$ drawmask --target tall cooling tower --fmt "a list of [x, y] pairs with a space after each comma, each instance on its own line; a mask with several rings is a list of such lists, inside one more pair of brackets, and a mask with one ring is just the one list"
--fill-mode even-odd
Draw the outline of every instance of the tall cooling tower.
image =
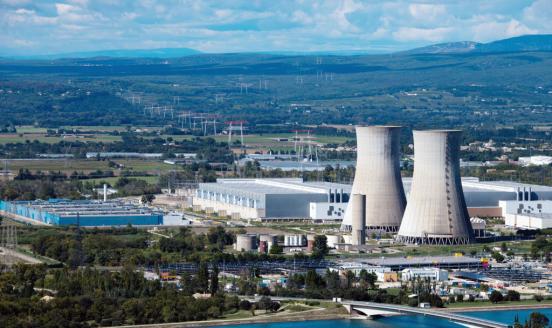
[[459, 155], [461, 136], [461, 131], [455, 130], [430, 130], [428, 131], [414, 131], [414, 169], [412, 185], [407, 205], [397, 238], [401, 242], [409, 243], [445, 245], [456, 244], [466, 244], [474, 241], [474, 235], [466, 206], [460, 178]]
[[[394, 126], [369, 126], [369, 127], [356, 127], [357, 145], [357, 161], [355, 177], [351, 194], [361, 194], [366, 196], [366, 224], [368, 230], [381, 230], [389, 232], [396, 232], [399, 228], [406, 204], [406, 200], [400, 173], [400, 127]], [[349, 230], [352, 223], [352, 207], [350, 202], [341, 229]]]

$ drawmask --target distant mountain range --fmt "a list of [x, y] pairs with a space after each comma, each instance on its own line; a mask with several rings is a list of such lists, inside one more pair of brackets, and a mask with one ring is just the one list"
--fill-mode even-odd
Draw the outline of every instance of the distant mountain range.
[[[434, 54], [455, 54], [478, 53], [516, 52], [537, 51], [552, 51], [552, 34], [546, 35], [528, 35], [499, 40], [487, 43], [480, 43], [472, 41], [451, 42], [426, 46], [396, 53], [403, 55]], [[202, 54], [202, 52], [194, 49], [186, 48], [160, 48], [158, 49], [125, 49], [66, 53], [46, 55], [28, 56], [6, 56], [7, 58], [16, 59], [39, 59], [84, 58], [106, 57], [117, 58], [174, 58]], [[255, 52], [262, 54], [290, 56], [313, 55], [335, 55], [339, 56], [358, 55], [366, 55], [381, 54], [381, 52], [374, 52], [359, 50], [353, 50], [345, 51], [323, 51], [305, 52], [281, 51]]]
[[406, 51], [400, 52], [402, 54], [439, 54], [462, 53], [486, 53], [509, 52], [543, 51], [552, 51], [552, 35], [527, 35], [484, 43], [479, 43], [471, 41], [467, 41], [444, 43], [427, 46]]

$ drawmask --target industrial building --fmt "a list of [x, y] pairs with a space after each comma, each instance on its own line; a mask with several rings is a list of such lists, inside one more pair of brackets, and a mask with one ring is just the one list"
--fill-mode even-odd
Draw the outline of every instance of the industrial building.
[[[352, 188], [352, 194], [363, 195], [364, 206], [358, 205], [349, 207], [347, 211], [343, 226], [345, 230], [354, 222], [363, 222], [368, 230], [382, 230], [388, 232], [396, 232], [399, 228], [406, 204], [406, 199], [401, 179], [400, 166], [400, 127], [392, 126], [369, 126], [367, 127], [356, 127], [357, 143], [357, 160], [355, 177]], [[362, 215], [362, 218], [356, 217], [352, 214]]]
[[423, 280], [428, 279], [432, 281], [436, 281], [440, 282], [448, 280], [448, 271], [439, 268], [431, 267], [429, 268], [409, 268], [401, 270], [401, 281], [410, 281], [414, 280], [419, 279]]
[[425, 257], [402, 257], [372, 258], [362, 259], [362, 262], [369, 265], [383, 267], [388, 267], [394, 271], [399, 271], [408, 268], [438, 267], [442, 269], [478, 269], [483, 267], [483, 263], [481, 259], [464, 256], [429, 256]]
[[[276, 220], [282, 220], [295, 218], [302, 219], [311, 219], [317, 222], [338, 222], [343, 221], [342, 227], [351, 232], [352, 216], [347, 217], [346, 213], [352, 189], [352, 185], [322, 182], [304, 182], [299, 178], [285, 178], [283, 179], [219, 179], [214, 183], [200, 183], [193, 197], [192, 203], [195, 210], [202, 210], [208, 213], [216, 213], [220, 216], [230, 216], [235, 219]], [[516, 200], [518, 196], [526, 187], [526, 193], [531, 193], [531, 200], [552, 200], [552, 187], [522, 184], [510, 181], [482, 181], [474, 177], [465, 177], [461, 179], [464, 197], [470, 217], [499, 217], [503, 215], [498, 202], [502, 200]], [[412, 178], [402, 178], [403, 187], [408, 200], [412, 187]]]
[[520, 165], [525, 166], [532, 166], [530, 165], [539, 166], [544, 166], [551, 165], [552, 163], [552, 156], [547, 156], [538, 155], [534, 156], [524, 157], [519, 157], [518, 161]]
[[85, 227], [115, 226], [138, 225], [159, 225], [163, 223], [163, 214], [155, 212], [148, 208], [125, 203], [118, 201], [108, 201], [80, 200], [52, 199], [47, 201], [38, 200], [34, 201], [0, 201], [0, 211], [12, 216], [16, 219], [20, 218], [31, 222], [36, 221], [37, 223], [53, 225], [77, 225]]
[[[216, 213], [220, 216], [230, 216], [235, 219], [275, 219], [298, 218], [319, 220], [323, 221], [332, 220], [342, 221], [346, 209], [351, 187], [350, 185], [322, 182], [304, 182], [300, 179], [217, 179], [217, 183], [200, 183], [192, 202], [195, 210], [202, 210], [208, 213]], [[316, 204], [311, 206], [311, 202]]]
[[414, 170], [411, 191], [397, 238], [399, 241], [412, 244], [431, 244], [438, 245], [465, 244], [474, 242], [475, 238], [464, 197], [460, 175], [459, 157], [461, 130], [429, 130], [427, 131], [414, 131]]
[[500, 201], [499, 206], [502, 211], [502, 215], [505, 219], [505, 225], [510, 227], [524, 229], [543, 229], [552, 228], [552, 200], [531, 200], [529, 198], [512, 201]]

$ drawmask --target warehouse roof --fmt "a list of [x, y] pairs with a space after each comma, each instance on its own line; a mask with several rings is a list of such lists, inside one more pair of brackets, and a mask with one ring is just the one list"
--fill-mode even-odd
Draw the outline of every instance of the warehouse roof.
[[319, 193], [323, 194], [327, 193], [329, 189], [342, 189], [346, 192], [350, 192], [352, 185], [323, 182], [303, 182], [302, 179], [218, 179], [216, 183], [200, 183], [199, 189], [221, 192], [225, 191], [230, 193], [237, 192], [242, 192], [262, 194], [304, 194]]
[[427, 257], [392, 257], [382, 258], [364, 259], [363, 262], [375, 266], [386, 266], [394, 268], [401, 267], [401, 268], [408, 267], [434, 266], [479, 265], [480, 259], [464, 256], [429, 256]]
[[96, 216], [113, 215], [121, 216], [128, 215], [149, 215], [156, 214], [151, 209], [117, 201], [106, 201], [106, 202], [91, 200], [76, 200], [52, 199], [47, 201], [40, 200], [32, 201], [19, 201], [13, 202], [13, 204], [20, 205], [35, 209], [44, 212], [55, 214], [61, 216], [74, 216], [78, 215], [83, 217], [92, 215]]

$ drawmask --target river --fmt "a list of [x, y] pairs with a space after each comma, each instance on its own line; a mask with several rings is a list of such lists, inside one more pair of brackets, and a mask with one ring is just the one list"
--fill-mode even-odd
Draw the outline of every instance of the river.
[[[426, 317], [419, 315], [399, 315], [372, 320], [360, 320], [356, 319], [350, 320], [335, 320], [313, 321], [297, 322], [265, 323], [223, 326], [226, 328], [362, 328], [438, 328], [457, 328], [463, 326], [441, 319]], [[521, 324], [531, 313], [536, 311], [546, 315], [552, 321], [552, 308], [546, 309], [534, 309], [490, 311], [464, 312], [463, 314], [479, 318], [487, 319], [508, 324], [512, 324], [517, 313]]]

